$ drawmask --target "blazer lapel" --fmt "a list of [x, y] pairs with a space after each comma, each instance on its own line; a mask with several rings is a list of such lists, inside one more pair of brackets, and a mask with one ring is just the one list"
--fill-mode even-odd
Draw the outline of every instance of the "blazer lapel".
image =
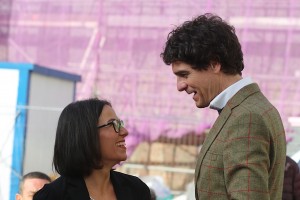
[[195, 172], [195, 181], [197, 180], [200, 173], [200, 169], [204, 158], [209, 148], [219, 133], [221, 129], [227, 120], [231, 113], [231, 109], [229, 107], [225, 106], [223, 110], [219, 116], [211, 129], [207, 135], [207, 136], [201, 149], [198, 157]]
[[200, 174], [201, 166], [204, 158], [208, 150], [213, 142], [228, 119], [231, 114], [231, 110], [242, 103], [245, 99], [254, 93], [261, 91], [256, 83], [251, 84], [244, 87], [239, 91], [230, 99], [217, 119], [213, 126], [209, 132], [201, 149], [198, 157], [196, 166], [195, 171], [195, 182], [197, 185], [196, 181], [198, 178]]
[[118, 200], [122, 200], [133, 199], [130, 189], [126, 183], [127, 182], [124, 182], [122, 178], [121, 180], [119, 176], [118, 178], [118, 174], [112, 170], [111, 171], [110, 176], [116, 195], [116, 196]]
[[66, 194], [66, 199], [71, 200], [89, 200], [89, 194], [85, 184], [84, 179], [80, 177], [81, 178], [74, 178], [68, 177], [66, 186], [67, 188], [65, 196]]

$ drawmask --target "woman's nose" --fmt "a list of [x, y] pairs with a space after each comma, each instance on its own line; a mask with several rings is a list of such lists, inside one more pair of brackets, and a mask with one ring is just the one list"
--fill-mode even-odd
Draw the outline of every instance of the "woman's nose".
[[129, 134], [127, 129], [125, 127], [121, 127], [120, 130], [120, 131], [119, 135], [125, 137]]

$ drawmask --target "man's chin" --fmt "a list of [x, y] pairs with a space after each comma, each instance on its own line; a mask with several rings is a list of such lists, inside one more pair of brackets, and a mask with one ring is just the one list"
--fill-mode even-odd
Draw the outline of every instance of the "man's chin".
[[209, 106], [210, 105], [206, 105], [199, 103], [201, 102], [195, 102], [196, 107], [201, 108], [205, 108]]

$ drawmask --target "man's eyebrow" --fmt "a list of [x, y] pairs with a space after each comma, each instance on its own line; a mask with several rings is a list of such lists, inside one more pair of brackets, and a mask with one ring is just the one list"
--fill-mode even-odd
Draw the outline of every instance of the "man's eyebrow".
[[189, 74], [189, 72], [184, 70], [179, 71], [173, 73], [176, 74], [174, 75], [181, 76]]

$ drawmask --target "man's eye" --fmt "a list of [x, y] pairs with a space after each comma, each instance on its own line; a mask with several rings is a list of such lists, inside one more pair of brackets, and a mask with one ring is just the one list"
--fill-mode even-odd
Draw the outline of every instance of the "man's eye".
[[181, 77], [186, 78], [188, 78], [188, 74], [186, 73], [182, 74], [181, 73]]
[[190, 73], [188, 72], [176, 72], [175, 75], [179, 78], [188, 78], [188, 77]]

